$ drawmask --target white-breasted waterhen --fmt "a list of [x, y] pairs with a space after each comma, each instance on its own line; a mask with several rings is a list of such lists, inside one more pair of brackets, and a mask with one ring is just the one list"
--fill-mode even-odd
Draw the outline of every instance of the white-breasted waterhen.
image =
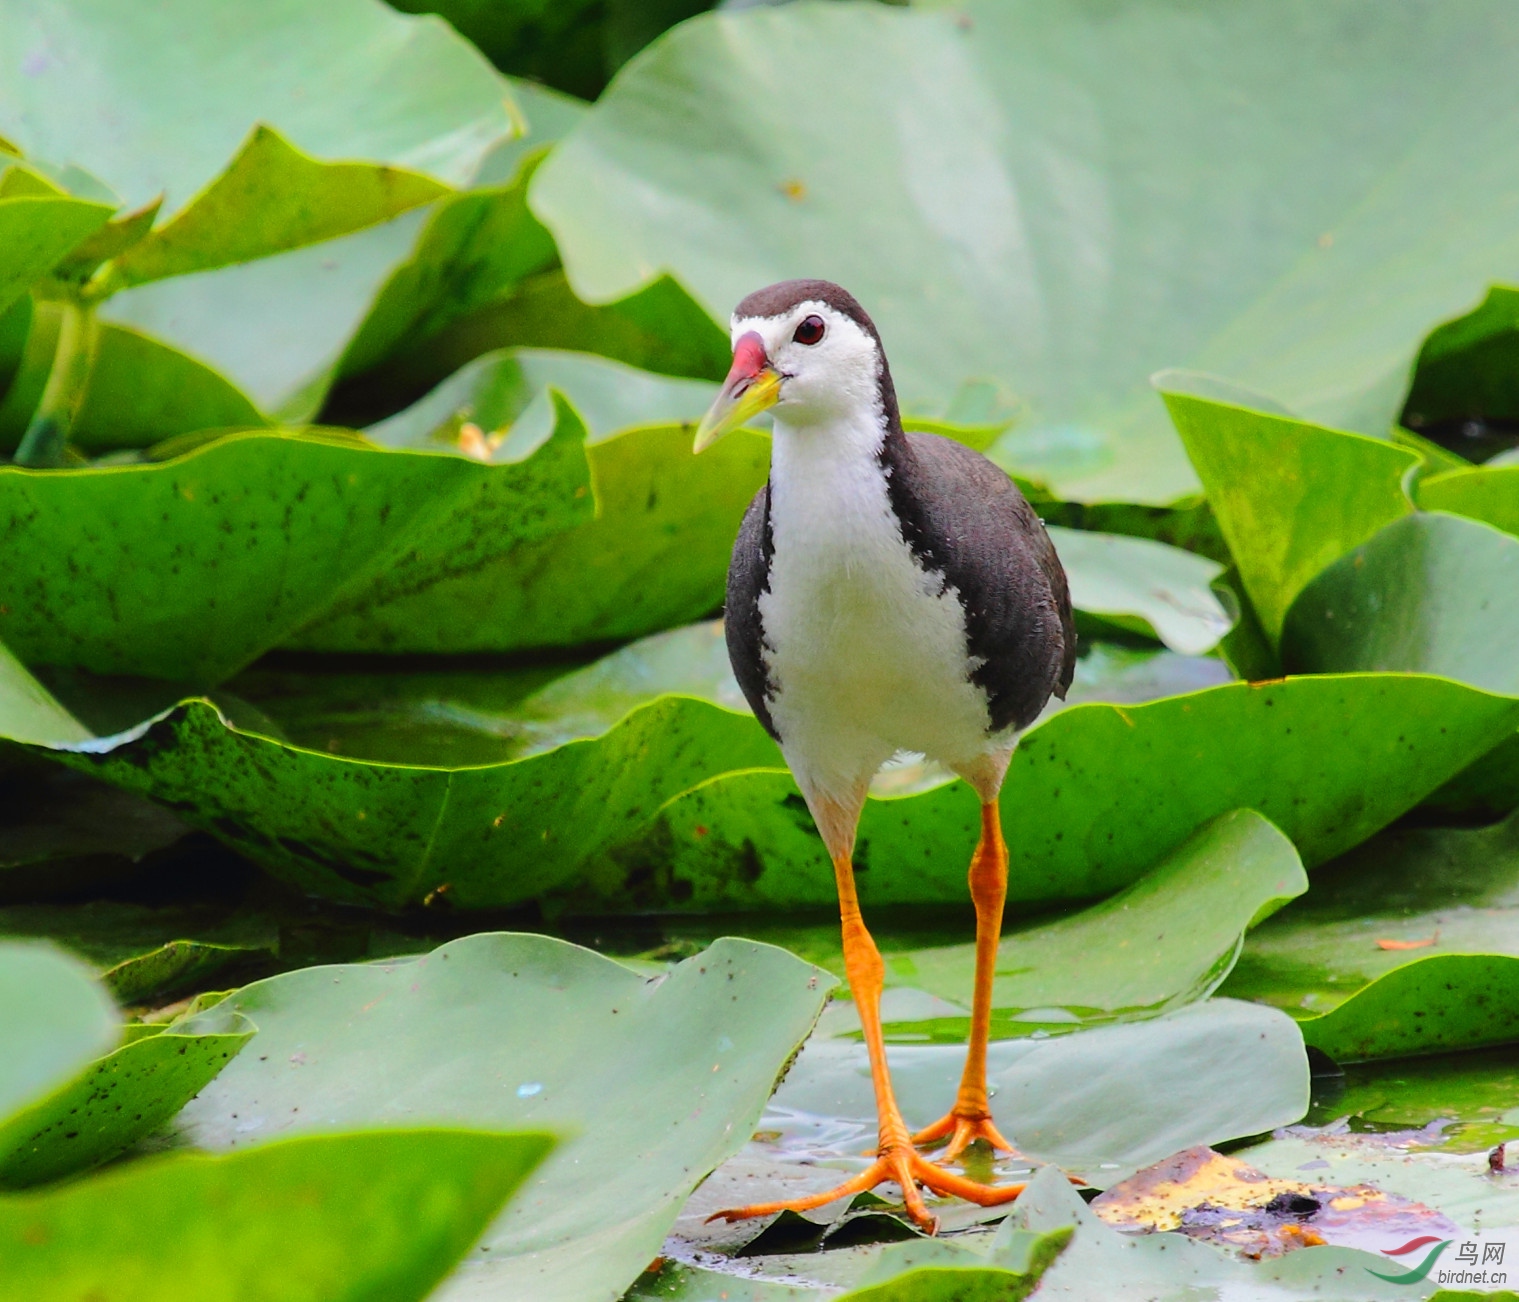
[[[992, 1119], [985, 1080], [993, 974], [1003, 912], [1008, 863], [997, 799], [1017, 735], [1072, 681], [1076, 644], [1066, 577], [1043, 525], [1006, 473], [975, 451], [945, 437], [903, 431], [885, 351], [872, 320], [850, 293], [824, 280], [796, 280], [773, 285], [744, 298], [732, 315], [733, 368], [695, 436], [697, 453], [765, 409], [774, 413], [770, 476], [743, 516], [728, 575], [724, 629], [734, 673], [757, 717], [779, 744], [833, 861], [841, 910], [845, 969], [869, 1053], [879, 1121], [878, 1160], [862, 1175], [818, 1196], [719, 1212], [727, 1220], [819, 1206], [890, 1180], [902, 1188], [908, 1215], [925, 1228], [935, 1225], [918, 1187], [990, 1206], [1012, 1200], [1022, 1184], [984, 1185], [927, 1160], [914, 1145], [950, 1140], [941, 1161], [954, 1161], [976, 1139], [1010, 1151]], [[951, 1112], [913, 1137], [892, 1094], [879, 1013], [884, 966], [860, 913], [851, 859], [858, 822], [873, 774], [898, 752], [920, 752], [960, 775], [976, 792], [982, 804], [981, 834], [968, 873], [978, 924], [969, 1054]]]

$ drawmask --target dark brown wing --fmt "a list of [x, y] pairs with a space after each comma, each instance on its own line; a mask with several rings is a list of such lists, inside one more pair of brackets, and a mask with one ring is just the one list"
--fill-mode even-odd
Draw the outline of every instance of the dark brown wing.
[[1063, 699], [1074, 672], [1076, 640], [1066, 575], [1041, 521], [1006, 473], [976, 451], [937, 435], [892, 432], [884, 439], [880, 457], [888, 476], [888, 492], [907, 541], [926, 570], [942, 572], [967, 610], [968, 652], [980, 662], [970, 677], [987, 692], [991, 731], [1031, 725], [1053, 693]]

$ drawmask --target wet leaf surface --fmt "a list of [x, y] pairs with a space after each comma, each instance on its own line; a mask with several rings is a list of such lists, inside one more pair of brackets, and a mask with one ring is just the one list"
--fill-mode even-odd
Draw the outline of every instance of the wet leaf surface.
[[239, 1058], [181, 1115], [180, 1133], [202, 1146], [224, 1151], [315, 1128], [433, 1123], [559, 1130], [565, 1142], [487, 1235], [441, 1296], [528, 1296], [548, 1302], [617, 1295], [650, 1263], [689, 1190], [748, 1136], [780, 1071], [812, 1025], [826, 995], [830, 978], [781, 951], [743, 941], [725, 940], [655, 982], [595, 954], [545, 937], [485, 933], [400, 963], [307, 969], [248, 986], [225, 1003], [259, 1025], [258, 1050]]
[[[252, 1289], [293, 1302], [327, 1302], [335, 1298], [385, 1297], [408, 1302], [426, 1297], [552, 1145], [545, 1135], [397, 1129], [388, 1133], [315, 1135], [220, 1157], [183, 1153], [153, 1158], [60, 1188], [0, 1199], [0, 1286], [14, 1296], [56, 1302], [93, 1294], [129, 1302], [147, 1302], [167, 1296], [237, 1297]], [[144, 1252], [142, 1224], [173, 1225], [174, 1252]]]
[[[1241, 958], [1222, 989], [1231, 995], [1268, 1001], [1298, 1017], [1307, 1042], [1343, 1061], [1501, 1044], [1515, 1038], [1519, 958], [1519, 820], [1477, 829], [1397, 829], [1382, 834], [1315, 874], [1313, 892], [1268, 921], [1247, 939]], [[1430, 940], [1432, 944], [1409, 950], [1379, 944], [1388, 939], [1401, 942]]]

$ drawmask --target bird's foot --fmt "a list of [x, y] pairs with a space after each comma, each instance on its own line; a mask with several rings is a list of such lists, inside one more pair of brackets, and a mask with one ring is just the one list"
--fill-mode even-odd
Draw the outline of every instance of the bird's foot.
[[868, 1191], [883, 1183], [894, 1182], [902, 1189], [906, 1213], [925, 1233], [934, 1234], [938, 1220], [926, 1209], [920, 1188], [940, 1196], [961, 1198], [982, 1206], [993, 1206], [1013, 1201], [1026, 1187], [1023, 1183], [992, 1186], [977, 1183], [934, 1164], [917, 1152], [905, 1138], [882, 1145], [876, 1160], [866, 1171], [828, 1191], [801, 1198], [719, 1211], [707, 1219], [730, 1222], [768, 1215], [785, 1210], [800, 1212], [820, 1207], [839, 1199]]
[[956, 1108], [939, 1120], [912, 1137], [912, 1142], [919, 1146], [932, 1146], [948, 1138], [948, 1145], [939, 1156], [943, 1162], [957, 1161], [972, 1143], [981, 1140], [988, 1144], [994, 1153], [1004, 1153], [1019, 1157], [1018, 1151], [999, 1131], [989, 1113], [983, 1109], [962, 1108], [957, 1104]]

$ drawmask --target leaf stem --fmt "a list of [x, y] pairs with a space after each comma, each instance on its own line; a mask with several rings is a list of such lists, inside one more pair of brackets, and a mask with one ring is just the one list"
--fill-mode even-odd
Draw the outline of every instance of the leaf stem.
[[93, 304], [70, 298], [63, 301], [61, 322], [52, 364], [43, 393], [14, 457], [15, 464], [35, 468], [58, 468], [67, 464], [66, 451], [69, 437], [83, 401], [96, 355], [99, 331]]

